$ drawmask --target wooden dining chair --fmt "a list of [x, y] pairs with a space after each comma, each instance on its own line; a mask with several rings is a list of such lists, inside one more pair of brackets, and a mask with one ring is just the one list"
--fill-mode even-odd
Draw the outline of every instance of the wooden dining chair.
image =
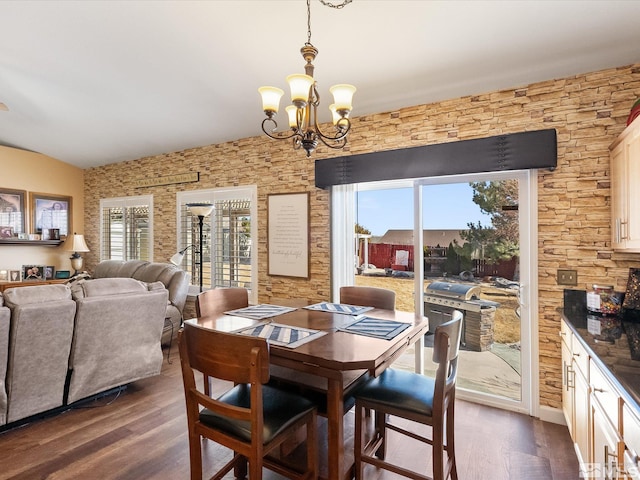
[[[236, 478], [246, 479], [247, 467], [250, 480], [261, 480], [263, 466], [291, 479], [302, 480], [316, 479], [318, 472], [317, 418], [315, 405], [311, 401], [267, 384], [269, 380], [269, 347], [267, 341], [261, 338], [218, 332], [187, 323], [179, 333], [178, 338], [187, 414], [191, 479], [202, 479], [202, 451], [201, 438], [207, 438], [234, 451], [233, 458], [212, 478], [221, 479], [234, 468]], [[306, 426], [306, 465], [304, 471], [296, 470], [268, 454], [278, 452], [278, 447]], [[234, 386], [215, 400], [197, 389], [194, 376], [194, 369], [213, 378], [233, 382]]]
[[340, 303], [352, 305], [365, 306], [369, 306], [380, 309], [391, 310], [395, 310], [395, 298], [397, 294], [392, 290], [376, 287], [354, 286], [344, 286], [340, 288]]
[[[457, 480], [454, 439], [454, 406], [458, 356], [463, 314], [457, 310], [452, 313], [452, 319], [436, 328], [434, 343], [433, 359], [438, 365], [434, 379], [416, 373], [388, 368], [378, 377], [370, 380], [355, 392], [356, 403], [355, 444], [355, 476], [357, 480], [363, 479], [364, 465], [369, 464], [412, 479]], [[424, 473], [416, 472], [385, 460], [388, 429], [426, 443], [432, 446], [433, 477], [429, 477]], [[389, 415], [432, 426], [431, 439], [415, 433], [415, 429], [409, 430], [400, 427], [389, 420]], [[375, 427], [372, 438], [365, 444], [365, 408], [375, 410]], [[445, 451], [447, 459], [445, 463], [444, 457]]]
[[220, 314], [226, 311], [249, 307], [248, 296], [248, 290], [241, 287], [228, 287], [226, 288], [216, 288], [202, 292], [196, 296], [196, 313], [197, 317]]

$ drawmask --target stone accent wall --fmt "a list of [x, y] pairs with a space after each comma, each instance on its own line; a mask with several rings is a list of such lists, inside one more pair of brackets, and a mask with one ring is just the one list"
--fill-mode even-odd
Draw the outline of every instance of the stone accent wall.
[[[258, 187], [258, 211], [259, 301], [264, 302], [273, 296], [290, 297], [292, 292], [311, 301], [327, 300], [330, 295], [330, 216], [329, 193], [314, 187], [314, 161], [336, 156], [448, 142], [532, 130], [555, 128], [558, 134], [558, 168], [554, 171], [540, 171], [538, 184], [539, 328], [540, 404], [558, 408], [561, 403], [561, 362], [558, 307], [562, 306], [562, 287], [556, 284], [556, 269], [561, 268], [577, 269], [580, 287], [596, 282], [612, 284], [624, 290], [629, 267], [640, 265], [640, 256], [613, 254], [610, 245], [610, 213], [609, 146], [623, 129], [631, 106], [640, 95], [640, 64], [637, 64], [440, 102], [354, 118], [349, 151], [332, 151], [322, 145], [310, 160], [300, 151], [293, 151], [289, 143], [273, 141], [261, 136], [88, 169], [85, 173], [85, 235], [90, 244], [99, 245], [99, 198], [150, 194], [154, 196], [155, 261], [166, 261], [176, 250], [175, 230], [176, 218], [175, 195], [177, 191], [254, 184]], [[267, 276], [266, 235], [266, 200], [268, 193], [310, 192], [311, 274], [309, 281]], [[157, 187], [133, 188], [132, 180], [189, 171], [200, 172], [200, 182]], [[99, 253], [94, 249], [86, 257], [89, 270], [96, 263]]]

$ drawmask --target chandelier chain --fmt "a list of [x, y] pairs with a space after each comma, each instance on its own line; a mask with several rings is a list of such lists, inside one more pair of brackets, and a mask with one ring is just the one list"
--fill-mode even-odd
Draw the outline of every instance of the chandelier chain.
[[[345, 0], [339, 4], [334, 4], [325, 0], [319, 0], [323, 5], [332, 8], [337, 9], [341, 9], [352, 2], [354, 0]], [[310, 0], [307, 0], [307, 22], [308, 26], [307, 35], [308, 36], [307, 45], [311, 45], [311, 21], [310, 4]]]
[[330, 2], [328, 2], [324, 0], [318, 0], [324, 5], [332, 8], [339, 9], [343, 8], [347, 5], [353, 1], [354, 0], [345, 0], [340, 4], [334, 4]]

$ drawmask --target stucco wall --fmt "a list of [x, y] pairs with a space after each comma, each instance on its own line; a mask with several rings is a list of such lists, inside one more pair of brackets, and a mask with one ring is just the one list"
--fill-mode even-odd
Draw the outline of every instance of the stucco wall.
[[[639, 64], [515, 88], [354, 118], [349, 153], [353, 154], [469, 139], [522, 131], [555, 128], [558, 134], [558, 167], [554, 172], [540, 171], [538, 186], [539, 210], [539, 296], [540, 386], [541, 404], [559, 408], [561, 401], [561, 373], [558, 308], [562, 303], [562, 287], [556, 284], [556, 268], [576, 268], [581, 287], [596, 281], [610, 283], [624, 290], [629, 266], [640, 264], [640, 256], [614, 255], [610, 248], [610, 221], [609, 146], [623, 129], [630, 107], [640, 95], [640, 68]], [[309, 161], [302, 152], [293, 152], [288, 142], [275, 142], [261, 136], [131, 161], [85, 170], [85, 233], [91, 245], [99, 243], [98, 209], [100, 197], [154, 194], [155, 260], [164, 262], [176, 251], [175, 195], [176, 191], [253, 184], [258, 185], [259, 299], [266, 302], [270, 296], [286, 297], [294, 290], [297, 296], [319, 301], [330, 297], [330, 225], [328, 192], [314, 188], [314, 160], [347, 154], [321, 147]], [[266, 197], [269, 193], [310, 191], [311, 213], [311, 279], [303, 280], [269, 277], [266, 272]], [[149, 188], [134, 188], [130, 181], [151, 176], [188, 172], [200, 172], [200, 182]], [[98, 259], [95, 248], [88, 257], [90, 265]]]

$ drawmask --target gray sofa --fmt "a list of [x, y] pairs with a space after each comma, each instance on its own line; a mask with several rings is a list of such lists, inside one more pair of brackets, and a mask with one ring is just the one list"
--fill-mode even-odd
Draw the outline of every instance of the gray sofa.
[[66, 405], [116, 387], [160, 373], [163, 359], [161, 345], [168, 295], [168, 291], [161, 282], [146, 283], [129, 278], [112, 278], [78, 282], [71, 288], [66, 285], [43, 285], [7, 289], [0, 297], [0, 385], [4, 386], [0, 392], [0, 425], [12, 423], [42, 412]]
[[150, 262], [135, 260], [124, 261], [116, 260], [107, 260], [99, 263], [95, 268], [93, 275], [93, 279], [122, 277], [135, 279], [147, 283], [162, 282], [169, 294], [165, 316], [170, 322], [170, 328], [165, 329], [162, 338], [162, 345], [171, 343], [172, 335], [176, 334], [181, 325], [182, 315], [186, 300], [189, 286], [189, 278], [187, 272], [171, 264]]

